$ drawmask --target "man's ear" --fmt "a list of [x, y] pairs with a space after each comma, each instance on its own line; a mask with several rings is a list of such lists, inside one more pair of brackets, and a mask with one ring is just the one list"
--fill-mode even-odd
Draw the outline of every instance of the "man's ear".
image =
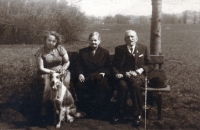
[[124, 39], [125, 43], [126, 41], [126, 36]]

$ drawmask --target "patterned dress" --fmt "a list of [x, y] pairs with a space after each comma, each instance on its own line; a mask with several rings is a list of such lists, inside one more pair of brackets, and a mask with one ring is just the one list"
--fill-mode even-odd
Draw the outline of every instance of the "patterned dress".
[[[41, 57], [43, 59], [44, 67], [45, 68], [46, 68], [57, 71], [62, 68], [63, 63], [62, 61], [63, 57], [67, 52], [63, 46], [59, 45], [58, 44], [57, 48], [54, 48], [52, 52], [48, 53], [45, 53], [44, 48], [44, 46], [38, 50], [35, 56], [37, 57]], [[45, 74], [39, 71], [37, 72], [40, 74]]]
[[[44, 46], [39, 49], [35, 55], [38, 59], [38, 57], [42, 58], [44, 66], [44, 68], [50, 69], [53, 70], [58, 71], [62, 68], [63, 64], [63, 58], [66, 53], [67, 55], [67, 52], [63, 46], [59, 45], [55, 48], [49, 53], [45, 53], [44, 48], [45, 50]], [[45, 74], [45, 73], [38, 70], [37, 77], [37, 85], [40, 89], [40, 93], [42, 93], [42, 101], [44, 102], [49, 99], [50, 94], [51, 90], [50, 85], [50, 79], [49, 74]], [[68, 75], [68, 77], [70, 81], [70, 77]], [[70, 71], [66, 71], [66, 73], [69, 72]]]

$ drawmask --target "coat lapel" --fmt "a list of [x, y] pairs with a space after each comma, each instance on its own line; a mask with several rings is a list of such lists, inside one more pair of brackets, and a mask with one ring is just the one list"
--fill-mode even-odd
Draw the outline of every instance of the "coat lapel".
[[84, 56], [88, 61], [92, 61], [92, 57], [93, 57], [91, 50], [91, 49], [92, 48], [88, 47], [84, 54]]
[[123, 54], [129, 53], [127, 54], [131, 54], [128, 49], [126, 43], [123, 47], [122, 45], [122, 49], [125, 53]]
[[103, 57], [104, 59], [104, 54], [102, 48], [99, 46], [96, 51], [95, 55], [93, 57], [93, 62], [99, 65], [100, 64], [101, 64]]
[[94, 56], [93, 57], [92, 51], [90, 47], [88, 47], [86, 53], [85, 52], [85, 57], [88, 61], [94, 63], [92, 64], [97, 64], [98, 60], [102, 60], [101, 59], [102, 54], [101, 56], [101, 50], [100, 49], [102, 48], [98, 47]]

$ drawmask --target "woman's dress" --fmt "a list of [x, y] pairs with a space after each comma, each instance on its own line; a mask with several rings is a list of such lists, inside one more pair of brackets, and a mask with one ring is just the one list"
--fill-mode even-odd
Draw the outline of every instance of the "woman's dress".
[[[63, 58], [66, 53], [67, 55], [67, 52], [63, 46], [59, 45], [57, 47], [53, 49], [54, 50], [48, 53], [45, 53], [44, 46], [39, 49], [35, 55], [37, 57], [39, 57], [43, 59], [44, 68], [50, 69], [58, 72], [61, 68], [62, 70], [63, 62]], [[50, 79], [49, 74], [46, 74], [38, 70], [37, 75], [37, 84], [41, 91], [40, 93], [42, 93], [42, 102], [44, 102], [49, 99], [51, 87], [50, 89]], [[64, 83], [69, 85], [70, 79], [70, 75], [69, 71], [66, 71], [64, 80], [69, 83]]]

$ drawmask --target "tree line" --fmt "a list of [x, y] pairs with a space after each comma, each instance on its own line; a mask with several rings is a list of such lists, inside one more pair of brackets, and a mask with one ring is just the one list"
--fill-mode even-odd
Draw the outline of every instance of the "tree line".
[[10, 42], [10, 40], [14, 39], [12, 42], [17, 43], [17, 42], [33, 43], [38, 42], [37, 39], [40, 39], [41, 35], [46, 31], [51, 30], [57, 31], [58, 33], [62, 34], [66, 41], [76, 40], [79, 32], [83, 31], [85, 28], [87, 19], [84, 13], [80, 12], [78, 8], [74, 6], [69, 6], [66, 0], [58, 0], [60, 1], [54, 0], [0, 0], [0, 18], [1, 16], [0, 24], [0, 30], [1, 28], [0, 35], [1, 43]]
[[[93, 17], [89, 17], [90, 24], [91, 23], [96, 23], [113, 24], [150, 24], [151, 22], [151, 16], [136, 16], [132, 15], [126, 16], [119, 14], [118, 14], [114, 16], [106, 16], [102, 18], [91, 16]], [[171, 14], [163, 13], [162, 16], [162, 23], [165, 24], [200, 24], [200, 12], [194, 11], [185, 11], [179, 14]]]
[[[87, 16], [80, 11], [78, 7], [68, 4], [66, 0], [0, 0], [0, 44], [13, 43], [25, 43], [27, 44], [38, 43], [42, 42], [40, 40], [45, 32], [49, 30], [53, 30], [63, 35], [64, 40], [63, 42], [78, 40], [78, 34], [84, 31], [88, 24], [151, 24], [151, 16], [137, 16], [131, 15], [127, 16], [119, 14], [112, 16], [106, 16], [101, 18], [93, 16]], [[162, 23], [173, 24], [179, 23], [188, 24], [186, 23], [195, 24], [200, 24], [200, 12], [190, 11], [185, 11], [180, 14], [167, 14], [163, 13], [162, 18]]]

